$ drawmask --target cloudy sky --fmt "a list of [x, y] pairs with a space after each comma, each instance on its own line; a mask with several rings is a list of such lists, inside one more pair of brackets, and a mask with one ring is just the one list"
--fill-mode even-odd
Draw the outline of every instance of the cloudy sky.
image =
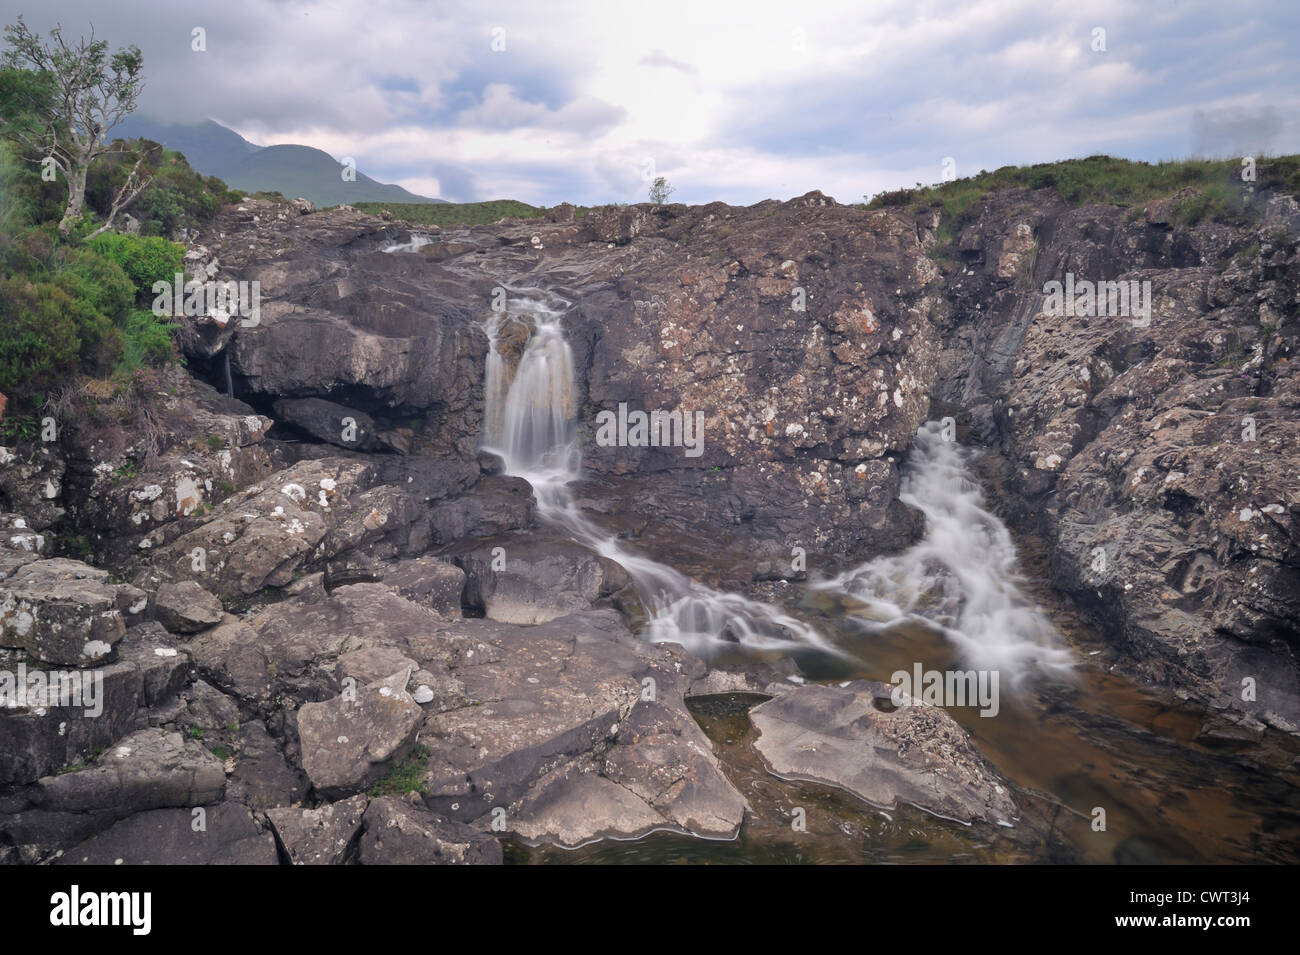
[[[644, 200], [647, 174], [665, 175], [677, 188], [674, 201], [739, 203], [796, 196], [815, 188], [846, 202], [902, 185], [938, 181], [949, 156], [959, 177], [986, 169], [1102, 153], [1152, 161], [1169, 158], [1300, 152], [1300, 3], [1290, 0], [883, 0], [879, 2], [719, 0], [552, 0], [425, 2], [421, 0], [0, 0], [0, 20], [11, 24], [18, 13], [42, 33], [61, 20], [67, 34], [85, 32], [143, 49], [148, 87], [138, 112], [168, 123], [213, 118], [259, 144], [300, 143], [355, 158], [362, 172], [420, 193], [461, 201], [513, 198], [544, 205]], [[205, 30], [206, 51], [192, 50], [194, 28]]]

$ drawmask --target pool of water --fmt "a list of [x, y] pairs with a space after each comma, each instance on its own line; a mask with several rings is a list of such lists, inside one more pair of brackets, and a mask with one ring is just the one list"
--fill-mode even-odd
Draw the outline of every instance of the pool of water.
[[[509, 845], [506, 857], [514, 863], [923, 864], [1070, 862], [1089, 864], [1138, 863], [1292, 863], [1300, 861], [1300, 788], [1296, 786], [1294, 741], [1274, 734], [1264, 746], [1234, 752], [1211, 748], [1196, 741], [1203, 712], [1141, 687], [1111, 670], [1113, 655], [1098, 633], [1036, 575], [1034, 548], [1022, 546], [1023, 583], [1081, 661], [1070, 679], [1032, 681], [1003, 696], [996, 718], [982, 718], [975, 708], [950, 708], [949, 713], [970, 732], [976, 746], [1014, 787], [1023, 817], [1014, 829], [953, 823], [905, 805], [890, 809], [869, 806], [845, 792], [817, 784], [782, 780], [770, 774], [752, 745], [755, 734], [746, 714], [763, 696], [693, 698], [690, 709], [710, 737], [727, 774], [751, 805], [738, 839], [723, 842], [661, 832], [636, 841], [606, 841], [575, 850]], [[887, 681], [896, 669], [911, 669], [914, 662], [940, 670], [958, 663], [955, 649], [934, 629], [915, 622], [868, 634], [855, 624], [845, 597], [809, 591], [793, 609], [847, 651], [843, 659], [808, 653], [796, 659], [807, 680], [834, 682], [857, 678]], [[1093, 829], [1093, 809], [1105, 808], [1106, 829]], [[805, 820], [802, 831], [793, 826], [797, 815]]]

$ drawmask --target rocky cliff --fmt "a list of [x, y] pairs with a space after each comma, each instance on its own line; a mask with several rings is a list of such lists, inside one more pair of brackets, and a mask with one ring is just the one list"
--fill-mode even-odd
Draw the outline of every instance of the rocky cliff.
[[[1125, 672], [1205, 707], [1205, 733], [1239, 740], [1300, 731], [1300, 571], [1295, 348], [1299, 331], [1296, 200], [1274, 195], [1251, 225], [1175, 224], [1172, 199], [1136, 209], [1069, 205], [1053, 190], [989, 192], [946, 235], [938, 208], [862, 210], [814, 193], [782, 204], [617, 207], [474, 228], [421, 231], [352, 210], [253, 200], [224, 211], [186, 256], [191, 275], [260, 283], [260, 313], [248, 319], [218, 313], [187, 318], [179, 337], [189, 365], [145, 386], [143, 406], [109, 420], [85, 413], [64, 423], [57, 443], [0, 451], [0, 644], [13, 659], [108, 668], [110, 718], [57, 727], [31, 709], [0, 717], [1, 844], [16, 858], [130, 853], [136, 819], [179, 827], [187, 807], [220, 801], [222, 835], [205, 850], [230, 859], [375, 856], [382, 838], [413, 859], [492, 861], [497, 810], [522, 840], [568, 845], [665, 828], [720, 838], [736, 834], [747, 807], [684, 704], [693, 691], [772, 686], [766, 677], [729, 682], [680, 649], [635, 641], [638, 608], [621, 567], [538, 529], [528, 485], [476, 451], [484, 420], [485, 321], [503, 296], [534, 288], [567, 302], [587, 478], [578, 500], [628, 537], [714, 583], [768, 594], [771, 580], [803, 578], [789, 556], [802, 547], [810, 569], [830, 571], [905, 546], [921, 532], [921, 516], [899, 500], [900, 469], [919, 424], [950, 416], [962, 441], [981, 446], [993, 501], [1022, 531], [1045, 540], [1053, 584], [1097, 620]], [[597, 413], [622, 406], [703, 416], [700, 454], [675, 446], [604, 446], [595, 439]], [[1083, 281], [1151, 282], [1149, 320], [1047, 308], [1043, 286], [1069, 274]], [[955, 785], [987, 789], [990, 825], [1013, 813], [987, 764], [965, 756]], [[67, 618], [42, 603], [93, 621], [95, 659], [61, 637]], [[416, 803], [388, 798], [376, 785], [404, 767], [422, 781]], [[127, 761], [110, 777], [80, 763], [110, 745]], [[229, 763], [216, 762], [177, 726], [218, 738]], [[500, 576], [491, 567], [492, 547], [504, 543], [517, 564]], [[301, 808], [306, 794], [334, 802], [329, 811]]]

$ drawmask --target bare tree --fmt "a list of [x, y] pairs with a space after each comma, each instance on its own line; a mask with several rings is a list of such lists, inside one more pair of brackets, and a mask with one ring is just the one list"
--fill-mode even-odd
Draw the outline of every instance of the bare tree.
[[657, 177], [653, 182], [649, 192], [650, 201], [657, 205], [662, 205], [671, 194], [675, 191], [675, 187], [671, 186], [664, 177]]
[[[110, 151], [109, 133], [135, 106], [143, 87], [141, 51], [134, 44], [109, 55], [107, 42], [89, 37], [67, 42], [58, 24], [51, 32], [48, 44], [27, 27], [19, 15], [16, 24], [4, 27], [11, 49], [5, 53], [5, 65], [12, 69], [34, 71], [46, 78], [51, 90], [50, 104], [53, 110], [43, 128], [36, 132], [25, 124], [0, 119], [12, 137], [52, 160], [68, 181], [69, 196], [58, 230], [66, 236], [81, 216], [89, 167], [96, 158]], [[114, 217], [148, 185], [149, 177], [140, 174], [141, 157], [112, 201], [108, 219], [95, 235], [111, 227]]]

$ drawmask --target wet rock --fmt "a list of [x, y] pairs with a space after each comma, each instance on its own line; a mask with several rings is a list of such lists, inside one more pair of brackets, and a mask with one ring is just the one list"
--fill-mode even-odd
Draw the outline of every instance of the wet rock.
[[[1278, 197], [1269, 198], [1264, 222], [1241, 228], [1214, 223], [1179, 224], [1177, 212], [1196, 194], [1189, 190], [1149, 203], [1139, 221], [1112, 207], [1067, 207], [1052, 190], [990, 194], [971, 210], [958, 243], [970, 250], [959, 276], [953, 275], [937, 396], [953, 404], [977, 441], [993, 445], [1002, 456], [1001, 492], [1028, 532], [1044, 535], [1050, 544], [1052, 581], [1097, 617], [1119, 654], [1120, 669], [1200, 703], [1293, 733], [1300, 731], [1300, 669], [1293, 633], [1300, 618], [1297, 436], [1300, 432], [1292, 410], [1300, 385], [1294, 354], [1297, 235], [1267, 221]], [[1149, 313], [1109, 292], [1081, 314], [1046, 307], [1044, 285], [1067, 277], [1083, 282], [1150, 283]], [[1027, 229], [1037, 240], [1033, 267], [1010, 277], [994, 274], [997, 252]]]
[[600, 598], [609, 596], [627, 586], [630, 581], [626, 572], [618, 564], [559, 534], [540, 530], [525, 537], [502, 537], [453, 549], [448, 555], [464, 570], [466, 584], [464, 598], [465, 604], [492, 619], [507, 623], [536, 624], [591, 608]]
[[841, 788], [875, 806], [890, 808], [904, 802], [941, 817], [968, 823], [975, 821], [1009, 825], [1020, 815], [1007, 785], [973, 746], [967, 733], [940, 708], [920, 705], [902, 706], [887, 712], [891, 688], [886, 684], [856, 681], [846, 686], [805, 685], [750, 709], [750, 719], [760, 734], [754, 745], [774, 774], [786, 778], [809, 780]]
[[747, 806], [745, 800], [724, 775], [705, 734], [687, 711], [675, 693], [669, 700], [639, 703], [619, 730], [618, 743], [607, 753], [603, 774], [628, 789], [679, 829], [712, 838], [732, 838], [737, 834]]
[[486, 537], [530, 526], [533, 522], [534, 505], [531, 487], [520, 478], [504, 476], [485, 477], [477, 486], [475, 493], [436, 504], [430, 515], [432, 541], [437, 544], [448, 544], [467, 537]]
[[370, 415], [347, 406], [316, 398], [279, 399], [273, 405], [277, 418], [306, 432], [318, 440], [351, 450], [370, 451], [378, 447], [377, 430], [373, 419]]

